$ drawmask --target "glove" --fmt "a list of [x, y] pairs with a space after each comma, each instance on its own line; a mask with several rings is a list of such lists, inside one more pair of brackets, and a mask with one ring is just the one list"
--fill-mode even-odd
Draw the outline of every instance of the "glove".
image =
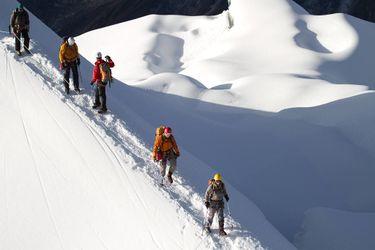
[[229, 200], [229, 196], [227, 195], [225, 195], [225, 198], [228, 203]]
[[18, 26], [16, 25], [12, 26], [12, 29], [11, 30], [13, 35], [16, 36], [16, 34], [18, 30]]
[[106, 82], [102, 82], [101, 80], [97, 80], [96, 83], [97, 86], [105, 87], [106, 86]]
[[111, 60], [110, 56], [106, 55], [105, 58], [107, 61]]
[[79, 59], [78, 57], [76, 61], [77, 65], [80, 65], [80, 57]]
[[209, 202], [205, 202], [206, 209], [207, 208], [209, 208], [209, 204], [210, 206]]
[[95, 81], [93, 79], [90, 83], [90, 85], [93, 85]]
[[176, 157], [179, 157], [180, 155], [179, 151], [178, 153], [177, 151], [175, 154]]

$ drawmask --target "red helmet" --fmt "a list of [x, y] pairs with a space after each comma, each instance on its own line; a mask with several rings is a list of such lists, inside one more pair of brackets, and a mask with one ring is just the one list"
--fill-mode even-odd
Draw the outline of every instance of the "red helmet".
[[164, 132], [165, 134], [169, 133], [170, 135], [172, 133], [172, 129], [169, 127], [165, 127]]

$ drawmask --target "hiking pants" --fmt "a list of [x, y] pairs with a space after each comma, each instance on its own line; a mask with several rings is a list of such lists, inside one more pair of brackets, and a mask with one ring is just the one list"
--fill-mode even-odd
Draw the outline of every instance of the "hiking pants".
[[76, 62], [69, 62], [63, 70], [64, 72], [64, 85], [66, 90], [69, 90], [69, 83], [70, 75], [70, 71], [72, 71], [73, 77], [73, 81], [74, 89], [79, 89], [79, 83], [78, 72], [78, 68]]
[[218, 215], [219, 227], [222, 228], [224, 227], [224, 201], [212, 201], [211, 199], [207, 214], [206, 223], [205, 227], [211, 227], [213, 220], [214, 217], [217, 212]]
[[[19, 52], [21, 48], [20, 47], [21, 42], [20, 41], [23, 37], [24, 41], [24, 50], [28, 50], [29, 48], [29, 43], [30, 39], [29, 37], [28, 30], [26, 29], [24, 29], [20, 31], [15, 31], [14, 33], [16, 37], [15, 38], [15, 50]], [[18, 36], [18, 40], [17, 38]]]
[[169, 171], [172, 175], [176, 169], [177, 161], [176, 162], [176, 157], [173, 151], [171, 149], [169, 152], [165, 153], [161, 161], [160, 162], [160, 169], [162, 177], [164, 177], [166, 173], [167, 162], [169, 161]]
[[100, 84], [95, 84], [95, 96], [94, 105], [99, 105], [101, 110], [107, 110], [106, 101], [106, 93], [105, 86]]

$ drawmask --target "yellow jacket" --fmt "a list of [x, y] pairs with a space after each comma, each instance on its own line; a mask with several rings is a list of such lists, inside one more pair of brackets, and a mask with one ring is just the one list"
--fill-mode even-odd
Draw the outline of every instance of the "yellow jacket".
[[72, 62], [78, 59], [79, 55], [78, 51], [78, 47], [75, 43], [73, 46], [69, 46], [67, 41], [60, 46], [59, 55], [59, 57], [60, 63], [67, 62]]

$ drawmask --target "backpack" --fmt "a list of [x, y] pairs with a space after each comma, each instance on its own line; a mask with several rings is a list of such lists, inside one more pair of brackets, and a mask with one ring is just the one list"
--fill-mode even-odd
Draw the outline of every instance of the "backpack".
[[112, 80], [111, 70], [110, 67], [107, 62], [105, 62], [105, 61], [101, 63], [102, 75], [102, 81], [105, 83], [110, 83]]
[[23, 10], [16, 9], [14, 13], [15, 17], [15, 25], [18, 25], [21, 29], [25, 27], [27, 24], [27, 16], [25, 11]]
[[[155, 137], [154, 141], [156, 142], [156, 138], [159, 136], [161, 136], [164, 132], [165, 126], [162, 125], [157, 128], [156, 129], [155, 133]], [[159, 150], [158, 150], [155, 157], [156, 157], [157, 162], [158, 161], [162, 159], [162, 152]]]
[[159, 126], [157, 129], [156, 127], [155, 137], [159, 135], [162, 135], [164, 132], [165, 127], [166, 126], [163, 125]]
[[213, 179], [209, 179], [208, 182], [208, 186], [212, 186], [213, 191], [216, 191], [221, 190], [222, 186], [222, 185], [219, 184], [219, 185], [215, 183], [215, 180]]

